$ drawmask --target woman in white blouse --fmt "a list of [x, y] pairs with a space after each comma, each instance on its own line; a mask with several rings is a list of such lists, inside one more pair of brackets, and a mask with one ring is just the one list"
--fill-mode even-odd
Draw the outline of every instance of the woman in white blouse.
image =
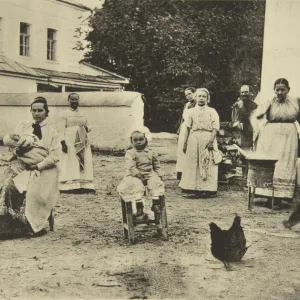
[[[58, 163], [60, 154], [60, 146], [57, 132], [47, 121], [49, 111], [46, 99], [42, 97], [37, 97], [31, 105], [31, 111], [33, 120], [20, 122], [13, 131], [5, 135], [3, 139], [4, 145], [10, 147], [12, 154], [10, 166], [5, 171], [5, 177], [1, 187], [0, 200], [0, 234], [19, 234], [23, 233], [30, 234], [43, 232], [58, 195], [57, 179], [58, 175], [56, 164]], [[34, 144], [38, 144], [41, 151], [32, 151], [26, 160], [22, 159], [24, 155], [33, 149]], [[17, 148], [16, 152], [15, 141], [12, 139], [16, 136], [22, 136], [22, 143]], [[43, 153], [42, 157], [38, 153]]]
[[184, 140], [183, 151], [186, 155], [185, 164], [181, 181], [179, 185], [185, 192], [193, 193], [199, 196], [207, 196], [211, 197], [216, 196], [218, 184], [218, 166], [214, 160], [214, 151], [218, 151], [216, 136], [220, 125], [219, 120], [219, 116], [215, 109], [208, 106], [210, 95], [208, 90], [204, 88], [196, 89], [194, 96], [197, 104], [190, 112], [185, 122], [187, 129]]

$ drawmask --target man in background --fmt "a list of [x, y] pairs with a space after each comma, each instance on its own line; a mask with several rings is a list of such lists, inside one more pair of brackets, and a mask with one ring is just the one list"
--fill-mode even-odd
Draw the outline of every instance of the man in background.
[[249, 119], [252, 112], [257, 108], [257, 104], [253, 100], [253, 98], [250, 92], [250, 89], [248, 85], [243, 85], [240, 90], [240, 96], [237, 100], [232, 107], [232, 120], [233, 137], [237, 140], [241, 147], [247, 150], [252, 149], [253, 143], [253, 130]]

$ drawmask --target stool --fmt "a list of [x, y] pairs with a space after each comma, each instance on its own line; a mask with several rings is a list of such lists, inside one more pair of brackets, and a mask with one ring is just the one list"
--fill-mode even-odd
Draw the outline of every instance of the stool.
[[[158, 235], [163, 237], [166, 239], [168, 238], [168, 234], [167, 217], [166, 212], [165, 199], [163, 195], [157, 200], [160, 207], [160, 213], [155, 215], [155, 219], [151, 219], [140, 221], [135, 221], [132, 211], [132, 201], [125, 201], [121, 198], [122, 217], [123, 225], [123, 229], [124, 237], [128, 240], [129, 244], [134, 244], [135, 240], [135, 231], [152, 230], [157, 230]], [[159, 219], [159, 223], [155, 221]]]
[[[255, 190], [256, 186], [253, 185], [252, 186], [250, 182], [248, 189], [248, 210], [251, 211], [252, 211], [254, 199], [255, 197]], [[273, 184], [269, 184], [268, 187], [269, 188], [273, 189], [272, 190], [271, 207], [273, 213], [274, 205], [274, 189]]]
[[248, 164], [248, 208], [250, 212], [252, 209], [256, 191], [256, 188], [263, 188], [271, 191], [272, 198], [271, 207], [273, 213], [274, 201], [274, 190], [273, 179], [275, 167], [275, 163], [279, 160], [270, 158], [256, 157], [246, 157]]

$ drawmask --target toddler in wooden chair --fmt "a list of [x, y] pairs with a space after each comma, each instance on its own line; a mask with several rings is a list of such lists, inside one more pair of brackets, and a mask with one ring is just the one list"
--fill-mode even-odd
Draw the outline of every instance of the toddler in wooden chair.
[[160, 197], [164, 197], [165, 190], [160, 169], [160, 164], [157, 158], [157, 154], [148, 147], [148, 142], [146, 136], [148, 131], [140, 130], [135, 130], [130, 134], [130, 139], [132, 147], [127, 150], [125, 155], [126, 167], [126, 174], [117, 189], [118, 192], [124, 201], [132, 201], [136, 220], [145, 220], [147, 217], [144, 212], [144, 196], [146, 187], [152, 199], [152, 211], [154, 212], [156, 219], [160, 212], [160, 208], [159, 201]]

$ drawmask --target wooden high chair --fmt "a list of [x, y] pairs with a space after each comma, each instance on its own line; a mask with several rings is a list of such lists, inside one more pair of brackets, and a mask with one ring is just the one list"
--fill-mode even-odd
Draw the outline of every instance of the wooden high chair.
[[[168, 230], [166, 209], [165, 202], [165, 197], [163, 196], [157, 200], [160, 207], [160, 214], [154, 213], [155, 219], [149, 219], [140, 221], [135, 220], [133, 213], [132, 205], [133, 205], [132, 201], [126, 201], [121, 198], [122, 217], [123, 225], [123, 229], [124, 237], [128, 240], [129, 244], [135, 244], [135, 233], [137, 232], [153, 230], [157, 230], [157, 234], [165, 240], [169, 239], [168, 238]], [[145, 194], [147, 191], [147, 186], [145, 189]], [[156, 220], [160, 220], [157, 222]], [[160, 217], [157, 216], [160, 215]]]

